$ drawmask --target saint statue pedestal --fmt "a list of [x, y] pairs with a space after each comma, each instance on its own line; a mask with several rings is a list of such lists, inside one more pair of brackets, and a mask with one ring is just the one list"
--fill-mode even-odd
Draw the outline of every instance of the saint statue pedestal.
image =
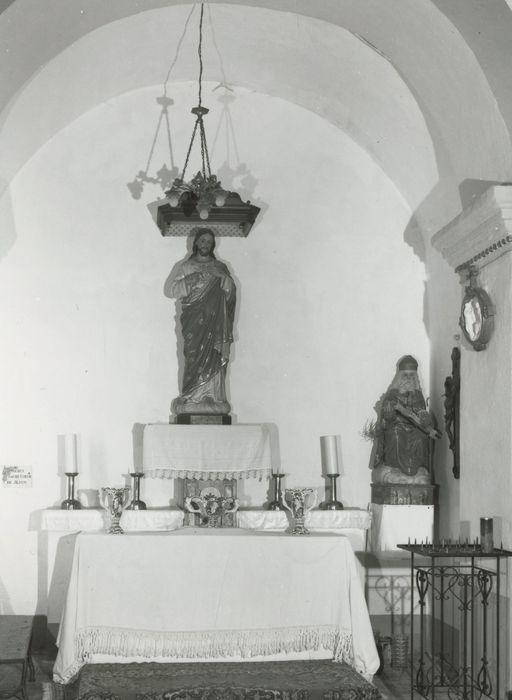
[[370, 510], [372, 517], [372, 522], [370, 534], [370, 551], [374, 553], [394, 551], [399, 551], [398, 545], [408, 541], [415, 542], [428, 541], [432, 542], [434, 538], [434, 525], [435, 505], [391, 505], [370, 503]]
[[390, 483], [371, 483], [371, 502], [377, 504], [400, 505], [435, 505], [437, 501], [437, 496], [438, 486], [434, 484]]
[[174, 419], [172, 417], [170, 422], [174, 422], [181, 425], [231, 425], [232, 422], [230, 414], [202, 414], [182, 413], [177, 415]]

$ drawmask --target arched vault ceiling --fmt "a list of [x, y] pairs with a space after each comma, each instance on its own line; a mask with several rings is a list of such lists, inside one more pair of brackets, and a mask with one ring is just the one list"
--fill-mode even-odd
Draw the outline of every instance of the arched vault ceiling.
[[[213, 8], [205, 23], [204, 52], [204, 79], [244, 86], [265, 94], [276, 95], [318, 113], [345, 131], [375, 159], [413, 207], [437, 181], [437, 170], [430, 137], [421, 112], [410, 90], [390, 63], [372, 48], [341, 27], [305, 17], [263, 9], [218, 4]], [[197, 46], [197, 11], [190, 21], [190, 29], [179, 45], [191, 6], [179, 6], [150, 11], [110, 23], [86, 35], [60, 53], [29, 82], [14, 104], [5, 124], [6, 145], [17, 160], [23, 150], [26, 158], [57, 131], [96, 105], [124, 93], [163, 83], [172, 64], [166, 90], [172, 99], [172, 82], [196, 78], [198, 73]], [[18, 129], [24, 118], [35, 113], [38, 120], [38, 130]], [[204, 92], [203, 99], [214, 110], [218, 94]], [[410, 178], [410, 158], [417, 162], [417, 177]], [[307, 134], [297, 134], [299, 149], [307, 140]], [[232, 32], [233, 27], [245, 27], [245, 31]], [[404, 142], [409, 153], [404, 159]], [[164, 42], [161, 27], [166, 27]], [[4, 166], [10, 161], [3, 155]]]
[[[231, 82], [281, 97], [314, 110], [349, 133], [386, 171], [413, 209], [440, 178], [505, 178], [510, 160], [510, 139], [495, 96], [473, 51], [455, 25], [454, 5], [467, 8], [480, 0], [385, 0], [269, 0], [209, 3], [217, 50], [207, 34], [205, 79]], [[4, 138], [1, 144], [2, 179], [7, 182], [26, 158], [57, 129], [87, 109], [118, 94], [164, 81], [192, 5], [160, 0], [85, 0], [79, 3], [66, 0], [15, 0], [0, 16], [0, 38], [4, 60], [0, 73], [0, 94], [12, 99], [2, 116], [5, 135], [18, 124], [20, 114], [30, 114], [38, 128], [21, 139]], [[197, 11], [171, 73], [170, 80], [194, 79], [197, 75], [196, 35]], [[491, 43], [480, 47], [479, 58], [491, 50]], [[490, 0], [492, 8], [506, 8], [501, 0]], [[451, 22], [444, 13], [444, 4], [451, 6]]]

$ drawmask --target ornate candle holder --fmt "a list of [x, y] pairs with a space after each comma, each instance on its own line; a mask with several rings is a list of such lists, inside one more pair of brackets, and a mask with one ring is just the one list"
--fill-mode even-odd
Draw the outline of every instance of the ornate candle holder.
[[330, 491], [331, 499], [325, 502], [322, 506], [324, 510], [343, 510], [344, 508], [343, 504], [339, 501], [337, 499], [336, 484], [336, 480], [339, 476], [339, 474], [327, 474], [327, 476], [330, 480]]
[[115, 488], [117, 487], [105, 487], [101, 489], [101, 504], [108, 512], [110, 516], [110, 526], [108, 530], [108, 534], [123, 534], [124, 532], [120, 525], [120, 519], [124, 508], [128, 500], [130, 489], [127, 487]]
[[272, 473], [272, 478], [274, 482], [274, 499], [269, 503], [268, 508], [269, 510], [276, 511], [284, 510], [282, 495], [281, 480], [285, 474], [277, 473]]
[[313, 508], [317, 501], [317, 492], [314, 488], [289, 488], [285, 489], [285, 497], [282, 504], [291, 512], [293, 521], [290, 533], [296, 535], [310, 534], [310, 532], [305, 526], [305, 520], [308, 512]]
[[130, 510], [146, 510], [147, 507], [145, 502], [140, 499], [140, 481], [144, 476], [144, 472], [135, 472], [130, 474], [133, 480], [133, 499], [127, 509]]
[[75, 498], [74, 489], [75, 488], [74, 484], [75, 478], [78, 474], [78, 472], [65, 472], [65, 476], [67, 477], [67, 498], [63, 501], [61, 505], [61, 509], [72, 510], [81, 509], [81, 503]]

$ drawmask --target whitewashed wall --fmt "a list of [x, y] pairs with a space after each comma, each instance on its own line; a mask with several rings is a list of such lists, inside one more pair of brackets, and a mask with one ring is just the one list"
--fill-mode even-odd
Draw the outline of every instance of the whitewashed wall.
[[[46, 604], [37, 582], [43, 572], [37, 556], [36, 513], [64, 498], [64, 484], [57, 467], [57, 435], [68, 432], [79, 433], [80, 489], [85, 491], [122, 481], [133, 463], [132, 431], [135, 424], [168, 420], [170, 400], [178, 393], [174, 305], [163, 294], [163, 284], [173, 264], [185, 254], [185, 239], [162, 238], [145, 206], [162, 192], [147, 185], [140, 200], [133, 199], [126, 185], [146, 163], [158, 117], [157, 88], [124, 95], [83, 114], [33, 155], [2, 196], [0, 225], [7, 240], [0, 279], [0, 320], [4, 333], [1, 367], [1, 463], [32, 466], [32, 489], [0, 488], [1, 607], [21, 613]], [[314, 114], [278, 99], [239, 89], [231, 108], [240, 163], [247, 165], [249, 178], [233, 181], [252, 200], [263, 207], [261, 217], [247, 239], [222, 239], [217, 255], [231, 266], [240, 287], [236, 339], [229, 378], [231, 403], [237, 422], [272, 422], [279, 430], [281, 467], [289, 474], [287, 483], [323, 487], [320, 466], [319, 435], [341, 434], [343, 471], [340, 496], [346, 505], [365, 507], [369, 499], [369, 444], [359, 435], [366, 420], [373, 417], [373, 405], [392, 379], [398, 357], [409, 352], [419, 359], [423, 384], [428, 387], [428, 341], [423, 322], [424, 268], [402, 239], [410, 214], [392, 185], [370, 159], [338, 130]], [[193, 122], [188, 111], [195, 101], [195, 87], [188, 83], [173, 86], [172, 130], [176, 161], [181, 165]], [[169, 482], [146, 482], [142, 490], [149, 505], [167, 504], [173, 493]], [[252, 483], [245, 488], [244, 502], [258, 505], [265, 497], [265, 484]], [[211, 157], [214, 170], [226, 164], [227, 147], [220, 134]], [[164, 139], [155, 148], [154, 170], [170, 160]], [[220, 107], [212, 106], [207, 125], [213, 135], [220, 118]], [[231, 169], [239, 166], [231, 148]]]

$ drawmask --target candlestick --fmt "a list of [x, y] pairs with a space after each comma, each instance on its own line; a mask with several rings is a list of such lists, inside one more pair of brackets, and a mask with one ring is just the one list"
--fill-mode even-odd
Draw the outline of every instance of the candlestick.
[[64, 500], [61, 505], [61, 509], [73, 510], [77, 509], [81, 509], [81, 505], [79, 501], [75, 499], [74, 490], [74, 481], [76, 476], [78, 475], [77, 472], [66, 472], [65, 474], [67, 478], [67, 499]]
[[328, 476], [332, 474], [339, 474], [338, 453], [337, 446], [338, 436], [334, 435], [320, 437], [322, 463], [325, 469], [325, 474]]
[[130, 510], [146, 510], [147, 507], [145, 502], [140, 499], [140, 481], [144, 476], [144, 472], [135, 472], [130, 474], [133, 480], [133, 499], [127, 509]]
[[269, 510], [276, 511], [284, 510], [282, 499], [281, 480], [284, 476], [284, 474], [276, 472], [271, 475], [274, 481], [274, 500], [269, 503], [268, 508]]
[[322, 507], [325, 510], [340, 510], [344, 509], [343, 504], [337, 500], [336, 485], [336, 480], [339, 476], [339, 474], [332, 474], [327, 474], [327, 476], [330, 480], [330, 491], [331, 499], [325, 502]]
[[492, 553], [494, 548], [493, 537], [493, 519], [488, 517], [481, 517], [480, 520], [480, 528], [481, 546], [482, 552], [487, 553]]

